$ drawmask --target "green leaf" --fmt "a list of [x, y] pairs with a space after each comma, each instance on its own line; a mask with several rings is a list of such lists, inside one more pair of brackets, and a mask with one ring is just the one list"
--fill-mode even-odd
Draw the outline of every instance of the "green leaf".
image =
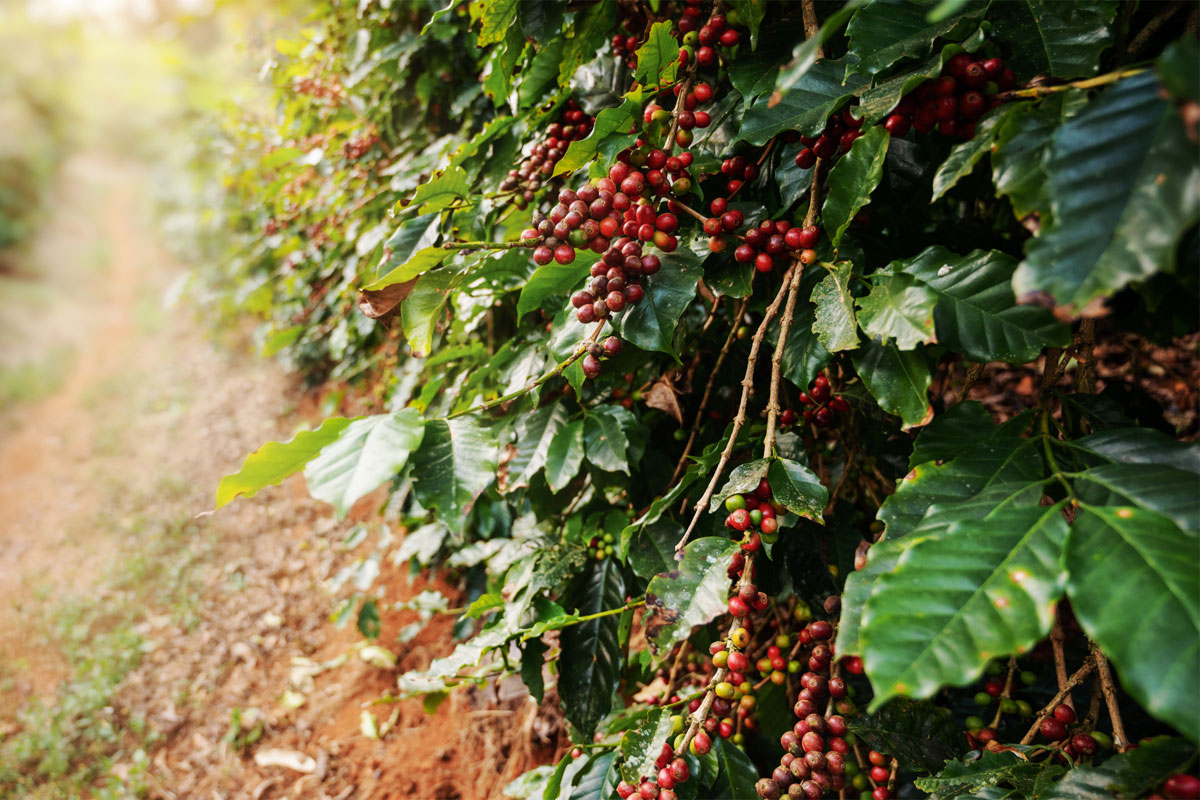
[[940, 772], [947, 761], [960, 755], [966, 749], [963, 734], [955, 724], [952, 716], [927, 701], [915, 701], [904, 698], [897, 698], [888, 702], [872, 715], [860, 714], [847, 720], [847, 727], [871, 749], [891, 755], [899, 760], [901, 768], [907, 771], [934, 773]]
[[1010, 103], [988, 112], [979, 122], [974, 136], [970, 139], [954, 146], [949, 155], [939, 168], [933, 179], [933, 193], [931, 201], [935, 201], [942, 196], [960, 180], [970, 175], [981, 158], [991, 152], [996, 137], [1009, 116], [1022, 105]]
[[462, 167], [455, 165], [436, 173], [428, 181], [417, 188], [412, 198], [406, 202], [401, 200], [401, 206], [405, 208], [416, 208], [418, 213], [423, 215], [443, 210], [459, 199], [467, 197], [470, 193], [470, 179]]
[[879, 183], [891, 136], [883, 126], [874, 126], [853, 142], [849, 152], [837, 161], [830, 173], [827, 182], [830, 188], [822, 207], [821, 222], [835, 249], [839, 247], [843, 235], [858, 212], [868, 204], [871, 194]]
[[802, 464], [786, 458], [776, 458], [771, 461], [768, 476], [774, 499], [790, 511], [800, 516], [823, 524], [823, 516], [825, 507], [828, 502], [828, 492], [818, 476]]
[[872, 703], [873, 710], [895, 695], [928, 698], [946, 685], [961, 686], [977, 677], [992, 658], [1025, 651], [1048, 633], [1053, 622], [1055, 606], [1066, 584], [1060, 556], [1068, 533], [1060, 506], [1005, 509], [981, 519], [963, 519], [949, 526], [942, 535], [928, 537], [904, 553], [893, 572], [880, 578], [863, 611], [860, 635], [864, 664], [876, 693]]
[[535, 474], [545, 466], [549, 450], [555, 437], [567, 422], [568, 413], [561, 403], [551, 403], [519, 419], [515, 426], [517, 436], [515, 444], [518, 451], [508, 463], [509, 476], [508, 491], [529, 486], [529, 482]]
[[1120, 81], [1057, 130], [1046, 162], [1053, 219], [1026, 246], [1026, 258], [1013, 278], [1018, 297], [1030, 292], [1045, 292], [1058, 303], [1080, 310], [1095, 298], [1111, 294], [1131, 281], [1143, 279], [1159, 271], [1173, 269], [1177, 243], [1183, 231], [1200, 219], [1200, 194], [1195, 188], [1200, 178], [1200, 166], [1175, 108], [1159, 96], [1160, 87], [1153, 73], [1145, 72]]
[[578, 473], [584, 460], [584, 420], [577, 420], [561, 428], [554, 436], [547, 451], [545, 469], [547, 482], [553, 492], [560, 492]]
[[655, 656], [668, 651], [677, 642], [687, 638], [693, 626], [705, 624], [727, 611], [729, 584], [727, 572], [733, 554], [739, 547], [738, 543], [722, 537], [708, 537], [693, 541], [684, 548], [684, 557], [675, 570], [655, 576], [646, 589], [646, 607], [649, 611], [644, 621], [646, 635], [651, 651]]
[[565, 87], [569, 85], [573, 76], [584, 64], [592, 61], [609, 37], [609, 33], [616, 24], [617, 8], [614, 3], [597, 3], [576, 12], [573, 27], [573, 36], [567, 40], [563, 50], [563, 56], [559, 66], [558, 81], [559, 86]]
[[601, 751], [587, 757], [584, 769], [574, 778], [569, 800], [593, 800], [612, 797], [615, 793], [616, 786], [620, 779], [615, 760], [617, 754], [613, 750]]
[[377, 291], [392, 285], [409, 281], [422, 275], [440, 264], [451, 252], [437, 246], [429, 246], [417, 251], [406, 261], [390, 271], [382, 277], [363, 287], [363, 291]]
[[1163, 85], [1173, 99], [1180, 100], [1200, 101], [1200, 77], [1196, 73], [1194, 66], [1200, 58], [1200, 47], [1194, 38], [1184, 37], [1169, 44], [1158, 59], [1155, 68]]
[[624, 733], [619, 744], [619, 750], [623, 758], [621, 771], [626, 781], [635, 786], [641, 784], [640, 776], [656, 776], [658, 771], [654, 766], [662, 751], [663, 746], [671, 736], [673, 727], [671, 717], [675, 713], [675, 709], [654, 709], [635, 726]]
[[[602, 109], [596, 116], [592, 131], [584, 139], [572, 141], [566, 152], [556, 165], [552, 175], [557, 176], [573, 172], [589, 164], [601, 154], [608, 163], [618, 152], [635, 143], [637, 135], [633, 130], [641, 114], [641, 91], [635, 91], [629, 94], [619, 106]], [[579, 265], [574, 268], [579, 272]]]
[[482, 47], [503, 41], [509, 29], [515, 24], [521, 0], [482, 0], [482, 6], [480, 13], [482, 20], [482, 28], [478, 37], [477, 44]]
[[716, 736], [712, 749], [718, 763], [718, 774], [712, 789], [714, 797], [724, 797], [750, 800], [758, 796], [755, 788], [758, 778], [757, 769], [745, 752], [731, 742]]
[[401, 305], [402, 328], [415, 356], [420, 357], [429, 353], [432, 347], [433, 334], [448, 302], [451, 289], [456, 286], [461, 279], [461, 275], [449, 268], [442, 268], [423, 275], [409, 296]]
[[614, 322], [614, 329], [621, 338], [644, 350], [662, 352], [676, 357], [674, 338], [680, 317], [695, 297], [697, 284], [703, 272], [698, 259], [690, 251], [679, 249], [672, 253], [662, 255], [660, 271], [648, 278], [644, 298], [638, 305], [626, 309]]
[[813, 288], [811, 299], [814, 306], [814, 318], [811, 328], [824, 348], [831, 353], [859, 348], [859, 339], [854, 307], [855, 301], [850, 292], [850, 283], [853, 277], [853, 263], [846, 261], [828, 265], [827, 275]]
[[709, 505], [709, 513], [719, 513], [726, 499], [736, 494], [744, 494], [753, 493], [760, 484], [761, 480], [767, 476], [772, 459], [760, 459], [742, 464], [732, 470], [729, 477], [724, 485], [711, 499]]
[[970, 758], [947, 763], [939, 775], [923, 778], [918, 778], [915, 782], [918, 789], [929, 793], [930, 800], [949, 800], [960, 797], [977, 798], [979, 790], [1006, 784], [1018, 789], [1031, 788], [1044, 772], [1061, 773], [1064, 768], [1047, 761], [1039, 762], [1031, 761], [1015, 752], [1002, 752], [982, 751], [979, 758]]
[[926, 58], [931, 52], [937, 38], [961, 39], [977, 25], [987, 7], [987, 3], [971, 2], [962, 12], [936, 22], [928, 21], [929, 6], [923, 3], [905, 2], [901, 3], [871, 3], [858, 10], [847, 26], [850, 52], [860, 54], [861, 60], [847, 65], [847, 73], [873, 75], [883, 72], [902, 59]]
[[1054, 131], [1088, 101], [1086, 95], [1081, 91], [1061, 93], [1044, 98], [1038, 102], [1017, 104], [997, 133], [991, 158], [993, 180], [998, 194], [1007, 196], [1012, 204], [1015, 217], [1020, 219], [1039, 211], [1045, 218], [1049, 218], [1049, 202], [1045, 195], [1047, 191], [1044, 163], [1046, 154], [1052, 145]]
[[927, 398], [927, 392], [932, 380], [923, 349], [904, 352], [891, 343], [886, 345], [871, 341], [851, 354], [854, 366], [869, 392], [874, 396], [883, 410], [900, 418], [905, 428], [927, 424], [934, 414]]
[[287, 477], [303, 469], [305, 465], [319, 454], [324, 447], [336, 440], [352, 420], [340, 417], [325, 419], [316, 430], [300, 432], [287, 442], [268, 442], [246, 457], [240, 471], [224, 476], [221, 480], [216, 493], [216, 507], [220, 508], [239, 496], [252, 497], [261, 489], [281, 483]]
[[337, 439], [329, 444], [306, 466], [305, 475], [310, 494], [317, 499], [330, 503], [339, 517], [343, 519], [355, 502], [395, 476], [406, 463], [411, 453], [419, 447], [424, 435], [425, 423], [417, 409], [407, 408], [394, 413], [370, 416], [356, 420], [342, 430]]
[[525, 110], [542, 100], [548, 89], [556, 85], [566, 43], [566, 37], [557, 36], [546, 42], [521, 72], [521, 81], [517, 91], [517, 102], [520, 109]]
[[1112, 44], [1112, 34], [1109, 27], [1118, 4], [1114, 2], [1087, 2], [1061, 3], [1050, 0], [1008, 0], [993, 6], [996, 38], [1013, 49], [1012, 66], [1022, 81], [1040, 73], [1063, 79], [1094, 75], [1099, 71], [1101, 53]]
[[502, 795], [505, 800], [530, 800], [530, 798], [541, 798], [548, 781], [555, 770], [555, 766], [547, 764], [532, 769], [522, 774], [504, 786], [502, 790]]
[[652, 25], [644, 43], [637, 51], [637, 67], [635, 71], [635, 78], [640, 84], [655, 86], [673, 82], [678, 68], [679, 43], [671, 32], [674, 23], [668, 21], [661, 21]]
[[[760, 26], [767, 9], [767, 0], [730, 0], [729, 6], [737, 11], [740, 20], [739, 24], [747, 27], [751, 35], [751, 48], [758, 51]], [[739, 52], [738, 63], [746, 56]], [[790, 38], [780, 36], [790, 42]]]
[[456, 532], [461, 532], [476, 498], [494, 481], [497, 464], [498, 447], [492, 433], [467, 416], [453, 420], [430, 420], [426, 422], [424, 439], [412, 458], [412, 471], [415, 495], [423, 507], [437, 510], [439, 519]]
[[376, 269], [370, 273], [376, 281], [380, 272], [384, 270], [390, 271], [410, 260], [417, 251], [434, 244], [439, 234], [439, 225], [441, 216], [438, 212], [409, 218], [400, 223], [385, 244], [385, 256]]
[[[558, 691], [563, 704], [563, 714], [589, 741], [597, 723], [610, 710], [613, 691], [620, 676], [621, 654], [617, 633], [619, 618], [615, 613], [564, 628], [560, 637], [562, 652], [559, 661]], [[575, 594], [578, 614], [585, 616], [621, 607], [624, 603], [625, 591], [619, 564], [614, 558], [593, 563]]]
[[965, 256], [959, 256], [941, 247], [929, 247], [916, 257], [890, 265], [892, 272], [910, 275], [937, 295], [934, 318], [938, 342], [978, 362], [999, 361], [1022, 363], [1035, 359], [1044, 347], [1065, 346], [1070, 343], [1070, 330], [1045, 309], [1017, 304], [1010, 285], [1017, 261], [998, 251], [975, 250]]
[[630, 474], [627, 458], [629, 443], [622, 424], [622, 417], [630, 413], [619, 406], [598, 406], [590, 410], [584, 421], [584, 449], [588, 460], [600, 469], [610, 472], [622, 472]]
[[531, 311], [538, 309], [546, 298], [557, 295], [566, 295], [586, 280], [588, 273], [578, 262], [564, 265], [552, 260], [548, 263], [537, 268], [522, 289], [518, 302], [517, 311], [518, 316], [522, 316]]
[[[822, 344], [812, 328], [815, 321], [815, 306], [811, 303], [797, 303], [785, 346], [782, 365], [783, 375], [796, 386], [806, 388], [832, 357]], [[807, 270], [801, 279], [799, 294], [802, 298], [810, 296], [816, 285], [825, 276], [822, 270]], [[773, 347], [778, 342], [779, 324], [775, 321], [768, 332], [767, 338]]]
[[931, 424], [922, 429], [916, 440], [909, 461], [909, 469], [934, 460], [947, 461], [969, 451], [990, 437], [996, 430], [991, 415], [979, 401], [964, 401], [951, 406], [936, 416]]
[[880, 508], [878, 519], [886, 523], [887, 538], [900, 538], [916, 528], [931, 506], [965, 501], [998, 484], [1015, 483], [1027, 484], [1044, 478], [1044, 469], [1037, 440], [1023, 438], [1024, 428], [1028, 423], [1027, 417], [1018, 417], [1002, 426], [987, 429], [988, 436], [976, 440], [959, 454], [941, 464], [928, 462], [914, 466]]
[[1085, 631], [1114, 662], [1123, 685], [1148, 712], [1165, 721], [1195, 742], [1200, 741], [1200, 656], [1200, 579], [1195, 560], [1200, 535], [1183, 531], [1164, 516], [1137, 508], [1083, 506], [1072, 528], [1067, 546], [1068, 592], [1075, 613]]
[[1180, 442], [1158, 431], [1145, 428], [1118, 428], [1091, 434], [1070, 442], [1071, 446], [1099, 456], [1113, 463], [1128, 464], [1165, 465], [1200, 475], [1200, 442]]
[[918, 345], [936, 341], [933, 311], [938, 298], [930, 289], [904, 273], [894, 274], [889, 270], [881, 270], [868, 277], [873, 287], [868, 295], [857, 301], [858, 310], [857, 319], [865, 334], [884, 343], [893, 338], [899, 350], [912, 350]]
[[[784, 97], [805, 80], [813, 69], [824, 62], [818, 58], [821, 49], [827, 41], [844, 27], [857, 8], [865, 5], [868, 0], [849, 0], [841, 8], [831, 13], [822, 24], [816, 37], [808, 37], [794, 48], [791, 61], [785, 69], [781, 70], [776, 80], [775, 91]], [[844, 72], [844, 65], [838, 68]]]
[[823, 128], [831, 114], [846, 101], [868, 85], [868, 78], [859, 75], [851, 76], [843, 83], [845, 68], [844, 61], [822, 60], [816, 62], [784, 96], [778, 104], [771, 106], [767, 97], [760, 98], [747, 109], [739, 136], [756, 147], [762, 145], [773, 136], [787, 130], [795, 130], [804, 135], [813, 135]]
[[356, 621], [356, 627], [363, 636], [369, 639], [378, 638], [381, 628], [381, 620], [375, 599], [366, 599], [358, 611]]
[[771, 34], [754, 52], [747, 52], [744, 48], [740, 49], [737, 57], [727, 67], [731, 84], [742, 95], [744, 103], [750, 103], [765, 95], [769, 95], [774, 89], [780, 66], [790, 60], [795, 42], [804, 37], [802, 15], [797, 14], [773, 24]]
[[652, 523], [641, 527], [631, 526], [625, 530], [632, 528], [627, 547], [622, 549], [627, 552], [629, 565], [639, 577], [650, 578], [658, 573], [667, 571], [674, 567], [674, 546], [682, 536], [683, 530], [681, 525], [668, 519], [659, 519]]
[[1114, 755], [1098, 766], [1081, 764], [1073, 769], [1043, 797], [1047, 800], [1095, 800], [1099, 798], [1123, 798], [1146, 797], [1160, 787], [1167, 777], [1184, 772], [1193, 764], [1196, 748], [1181, 738], [1160, 736], [1143, 742], [1134, 749]]
[[1107, 464], [1091, 468], [1074, 477], [1074, 485], [1082, 501], [1092, 505], [1136, 505], [1146, 510], [1158, 513], [1166, 517], [1186, 532], [1200, 536], [1200, 506], [1196, 501], [1200, 482], [1195, 474], [1162, 465]]

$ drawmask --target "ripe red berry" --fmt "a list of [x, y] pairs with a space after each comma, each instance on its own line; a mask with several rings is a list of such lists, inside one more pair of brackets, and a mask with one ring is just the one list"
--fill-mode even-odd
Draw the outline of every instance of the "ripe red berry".
[[890, 775], [889, 771], [886, 767], [880, 766], [873, 766], [870, 772], [871, 778], [878, 783], [886, 783]]
[[885, 786], [878, 786], [872, 792], [872, 800], [891, 800], [892, 796], [892, 792]]
[[774, 263], [771, 255], [765, 252], [759, 252], [755, 258], [755, 269], [759, 272], [765, 273], [770, 271], [774, 268]]
[[807, 226], [799, 230], [799, 234], [797, 235], [798, 249], [812, 249], [820, 242], [821, 230], [818, 226]]
[[802, 169], [808, 169], [815, 165], [817, 157], [814, 151], [808, 147], [801, 149], [795, 158], [795, 162], [796, 166]]
[[586, 354], [582, 360], [582, 368], [585, 375], [588, 379], [593, 379], [599, 376], [601, 372], [601, 362], [590, 354]]
[[1064, 703], [1056, 706], [1053, 712], [1053, 716], [1061, 722], [1065, 724], [1070, 724], [1076, 721], [1076, 714], [1073, 708]]
[[983, 64], [976, 62], [972, 62], [964, 68], [962, 76], [962, 82], [967, 86], [973, 88], [980, 88], [987, 82], [988, 76]]
[[736, 531], [743, 532], [749, 528], [751, 523], [750, 512], [743, 508], [734, 511], [729, 514], [726, 521], [727, 526]]
[[737, 45], [740, 40], [740, 35], [735, 29], [729, 28], [722, 32], [719, 38], [720, 45], [727, 48], [731, 48]]
[[733, 616], [738, 618], [746, 616], [749, 611], [748, 604], [737, 595], [729, 599], [728, 604], [729, 613]]
[[1167, 798], [1185, 800], [1195, 800], [1200, 797], [1200, 778], [1187, 774], [1175, 774], [1167, 778], [1163, 785], [1163, 792]]
[[678, 219], [675, 214], [667, 212], [658, 215], [655, 221], [655, 227], [660, 231], [667, 233], [673, 233], [678, 227]]
[[822, 134], [813, 145], [812, 149], [816, 156], [823, 159], [831, 158], [837, 151], [838, 143], [836, 139]]
[[1066, 729], [1064, 723], [1053, 716], [1049, 716], [1040, 723], [1039, 730], [1043, 737], [1051, 741], [1058, 741], [1066, 737]]
[[735, 209], [724, 212], [721, 217], [722, 226], [728, 232], [733, 232], [743, 224], [743, 218], [741, 213]]
[[901, 138], [908, 134], [911, 128], [911, 122], [908, 117], [897, 114], [891, 114], [885, 121], [884, 126], [891, 136]]
[[964, 117], [970, 119], [978, 118], [986, 109], [986, 101], [983, 95], [977, 91], [969, 91], [961, 95], [958, 102], [959, 114]]

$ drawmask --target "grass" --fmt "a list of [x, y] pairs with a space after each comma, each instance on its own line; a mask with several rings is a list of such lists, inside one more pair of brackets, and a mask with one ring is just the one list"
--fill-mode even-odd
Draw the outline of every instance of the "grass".
[[13, 365], [0, 365], [0, 411], [4, 411], [19, 404], [28, 404], [49, 396], [61, 383], [70, 370], [73, 360], [73, 351], [65, 346], [59, 346], [43, 357], [35, 360]]
[[[87, 796], [109, 800], [144, 797], [147, 793], [148, 751], [157, 741], [152, 727], [140, 715], [124, 716], [115, 711], [112, 703], [123, 680], [156, 645], [142, 632], [143, 624], [157, 609], [186, 630], [196, 624], [200, 585], [196, 567], [214, 552], [215, 542], [199, 533], [195, 522], [189, 518], [170, 524], [139, 523], [126, 535], [137, 538], [138, 548], [112, 565], [108, 574], [84, 595], [52, 598], [39, 622], [46, 636], [64, 655], [73, 673], [51, 700], [36, 698], [17, 715], [18, 731], [0, 742], [0, 798], [27, 798], [41, 800]], [[0, 680], [10, 681], [19, 664], [0, 670]], [[96, 520], [101, 525], [116, 525], [111, 519]]]

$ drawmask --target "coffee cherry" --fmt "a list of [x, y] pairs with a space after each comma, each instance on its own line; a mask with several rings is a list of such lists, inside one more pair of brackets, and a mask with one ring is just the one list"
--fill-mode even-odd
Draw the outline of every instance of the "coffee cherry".
[[1200, 797], [1200, 778], [1187, 774], [1176, 774], [1168, 777], [1163, 785], [1163, 791], [1166, 797], [1172, 800], [1178, 798], [1182, 800], [1195, 800]]
[[874, 789], [871, 794], [872, 800], [892, 800], [892, 792], [885, 786], [879, 786]]
[[763, 800], [779, 800], [782, 792], [780, 785], [775, 780], [768, 778], [763, 778], [758, 781], [755, 786], [756, 791]]
[[1076, 721], [1076, 713], [1072, 707], [1064, 703], [1056, 706], [1053, 711], [1053, 715], [1056, 719], [1065, 724], [1070, 724]]
[[606, 356], [613, 357], [620, 353], [622, 346], [622, 340], [615, 336], [608, 336], [602, 343], [603, 350]]
[[[728, 601], [728, 605], [729, 613], [736, 618], [741, 618], [746, 616], [749, 612], [749, 608], [746, 602], [739, 597], [735, 596]], [[732, 696], [732, 691], [731, 694], [726, 696]]]
[[1045, 718], [1040, 724], [1039, 730], [1043, 737], [1051, 741], [1058, 741], [1066, 737], [1066, 728], [1063, 722], [1053, 716]]
[[749, 528], [750, 524], [749, 512], [744, 508], [736, 510], [729, 514], [726, 521], [727, 526], [736, 531], [743, 532]]
[[809, 169], [813, 167], [817, 159], [817, 154], [810, 148], [806, 147], [799, 151], [795, 158], [795, 162], [796, 166], [802, 169]]
[[589, 353], [582, 358], [582, 368], [586, 377], [590, 379], [594, 379], [600, 375], [601, 371], [601, 362]]
[[712, 743], [710, 738], [707, 733], [699, 730], [693, 739], [690, 746], [692, 751], [695, 755], [706, 755], [711, 749]]

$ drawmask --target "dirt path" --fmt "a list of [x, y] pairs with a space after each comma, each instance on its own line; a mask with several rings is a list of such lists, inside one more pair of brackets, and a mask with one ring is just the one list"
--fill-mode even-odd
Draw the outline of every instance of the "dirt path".
[[[216, 483], [251, 450], [270, 438], [288, 438], [317, 405], [273, 364], [214, 346], [202, 321], [188, 307], [162, 308], [163, 291], [181, 271], [157, 246], [143, 205], [145, 177], [137, 167], [91, 156], [73, 160], [65, 173], [66, 191], [37, 251], [54, 301], [23, 317], [29, 347], [51, 353], [46, 339], [67, 341], [74, 352], [69, 372], [52, 395], [17, 410], [0, 430], [0, 699], [0, 734], [32, 735], [29, 718], [18, 714], [35, 696], [64, 708], [74, 663], [53, 624], [69, 599], [92, 620], [80, 648], [128, 618], [132, 644], [146, 654], [98, 709], [76, 721], [81, 732], [100, 715], [115, 734], [91, 747], [113, 758], [112, 770], [85, 763], [85, 789], [118, 786], [130, 795], [160, 798], [496, 798], [506, 781], [565, 746], [518, 682], [454, 695], [430, 716], [417, 700], [371, 706], [394, 686], [395, 671], [370, 666], [356, 655], [363, 642], [352, 622], [341, 629], [328, 621], [340, 595], [378, 594], [383, 627], [378, 643], [396, 652], [400, 669], [419, 669], [453, 649], [452, 619], [389, 608], [425, 589], [440, 590], [457, 606], [458, 588], [414, 578], [389, 560], [403, 533], [365, 516], [339, 523], [308, 497], [299, 478], [205, 517]], [[254, 757], [274, 748], [309, 758], [304, 770], [257, 764]], [[364, 588], [336, 579], [373, 558], [380, 564], [379, 577]], [[31, 775], [13, 797], [59, 796], [57, 789]], [[363, 710], [388, 729], [380, 740], [362, 734]], [[79, 267], [99, 252], [103, 270]], [[4, 765], [0, 749], [0, 797], [5, 797]]]

